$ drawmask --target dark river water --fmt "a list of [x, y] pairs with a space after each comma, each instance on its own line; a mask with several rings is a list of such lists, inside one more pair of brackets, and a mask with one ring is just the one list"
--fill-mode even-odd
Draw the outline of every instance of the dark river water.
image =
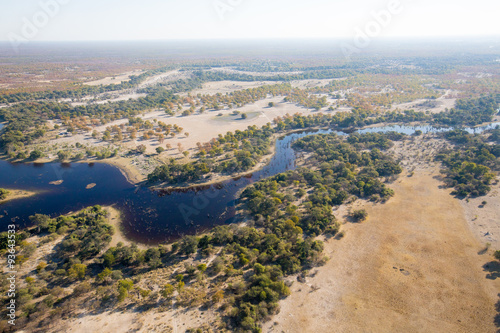
[[[116, 167], [99, 163], [91, 164], [75, 163], [71, 164], [51, 163], [42, 164], [30, 163], [15, 164], [0, 160], [0, 188], [20, 189], [39, 192], [38, 196], [10, 201], [0, 206], [0, 229], [5, 230], [7, 224], [13, 221], [21, 227], [29, 226], [29, 216], [39, 213], [54, 217], [76, 211], [92, 205], [115, 205], [123, 214], [123, 228], [127, 237], [138, 242], [153, 244], [176, 239], [186, 234], [194, 234], [218, 225], [234, 222], [237, 193], [255, 181], [295, 168], [295, 154], [291, 146], [292, 142], [302, 137], [319, 133], [327, 133], [331, 131], [307, 131], [291, 134], [279, 139], [276, 144], [276, 153], [268, 164], [261, 170], [247, 176], [223, 182], [219, 184], [172, 192], [156, 191], [131, 185]], [[419, 127], [399, 126], [387, 126], [364, 129], [359, 133], [394, 131], [412, 135], [417, 129], [425, 133], [447, 130], [424, 126]], [[498, 123], [485, 127], [465, 130], [477, 132], [496, 127]], [[64, 180], [61, 185], [51, 185], [50, 182]], [[94, 183], [95, 187], [87, 190], [87, 185]]]

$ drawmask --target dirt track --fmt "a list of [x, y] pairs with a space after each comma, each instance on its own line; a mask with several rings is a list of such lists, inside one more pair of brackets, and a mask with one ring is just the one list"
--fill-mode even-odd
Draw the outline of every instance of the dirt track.
[[500, 290], [500, 279], [495, 280], [487, 279], [482, 266], [492, 259], [490, 255], [477, 255], [482, 246], [473, 236], [464, 218], [463, 208], [458, 201], [448, 194], [449, 190], [439, 189], [440, 181], [420, 171], [410, 178], [403, 176], [391, 186], [397, 193], [387, 204], [367, 207], [370, 219], [362, 224], [345, 224], [346, 236], [341, 240], [330, 240], [324, 248], [331, 260], [324, 266], [319, 268], [316, 275], [307, 279], [305, 285], [296, 281], [292, 287], [292, 295], [281, 303], [281, 313], [265, 326], [264, 332], [465, 332], [496, 332], [494, 321], [497, 294]]

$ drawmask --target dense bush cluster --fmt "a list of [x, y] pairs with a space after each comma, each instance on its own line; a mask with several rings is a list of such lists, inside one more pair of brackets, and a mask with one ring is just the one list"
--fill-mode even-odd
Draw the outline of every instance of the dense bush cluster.
[[60, 252], [60, 256], [68, 260], [71, 259], [85, 260], [95, 256], [101, 252], [111, 240], [113, 233], [113, 228], [106, 223], [107, 212], [98, 206], [87, 209], [76, 215], [72, 216], [62, 216], [52, 219], [45, 215], [35, 215], [30, 218], [32, 223], [38, 227], [39, 231], [44, 232], [63, 234], [69, 233], [61, 244]]
[[5, 190], [7, 189], [0, 188], [0, 200], [2, 200], [6, 198], [9, 192], [10, 191]]
[[457, 100], [455, 107], [446, 112], [438, 113], [433, 115], [433, 122], [440, 125], [457, 126], [473, 126], [492, 121], [494, 116], [498, 113], [498, 111], [500, 100], [500, 93], [495, 96], [493, 95], [486, 97], [482, 97], [475, 99], [467, 99]]
[[489, 133], [488, 141], [498, 143], [496, 144], [500, 144], [500, 126], [496, 126], [496, 128], [487, 132], [488, 135]]
[[[19, 230], [16, 234], [16, 268], [19, 269], [36, 251], [36, 245], [26, 241], [30, 236], [37, 235], [44, 236], [43, 241], [40, 245], [56, 240], [63, 234], [63, 239], [46, 258], [50, 261], [40, 261], [34, 270], [30, 270], [22, 285], [19, 279], [16, 294], [16, 303], [19, 321], [15, 323], [22, 326], [30, 320], [50, 312], [55, 316], [59, 315], [71, 297], [65, 292], [64, 287], [74, 286], [72, 297], [91, 292], [90, 284], [86, 281], [93, 273], [88, 261], [93, 261], [110, 242], [113, 231], [112, 227], [105, 223], [106, 212], [99, 205], [84, 210], [72, 216], [62, 216], [54, 219], [44, 215], [36, 215], [31, 217], [34, 227], [29, 229]], [[3, 253], [7, 248], [8, 234], [5, 232], [0, 234], [0, 243]], [[1, 283], [2, 295], [6, 295], [5, 288], [9, 288], [5, 281], [6, 276], [2, 276]]]
[[[302, 232], [312, 237], [327, 232], [336, 233], [338, 227], [335, 222], [335, 218], [332, 213], [332, 206], [344, 203], [349, 197], [354, 196], [376, 200], [384, 200], [392, 196], [393, 192], [378, 179], [382, 175], [390, 176], [401, 173], [402, 169], [398, 164], [375, 148], [370, 151], [363, 151], [367, 145], [361, 144], [357, 147], [348, 143], [342, 138], [333, 134], [310, 136], [299, 140], [295, 143], [295, 147], [313, 154], [307, 161], [307, 165], [296, 170], [283, 173], [259, 182], [247, 188], [243, 193], [241, 197], [247, 208], [254, 217], [257, 223], [264, 226], [278, 236], [288, 235], [293, 236]], [[282, 267], [284, 272], [292, 272], [289, 267]]]
[[497, 177], [492, 171], [498, 171], [500, 166], [499, 158], [500, 156], [500, 145], [487, 143], [485, 138], [479, 135], [473, 135], [461, 130], [454, 130], [443, 134], [446, 139], [455, 144], [455, 148], [440, 151], [436, 158], [443, 163], [446, 168], [443, 172], [446, 176], [445, 181], [446, 185], [454, 188], [453, 194], [463, 197], [468, 196], [481, 196], [487, 194], [490, 190], [490, 182]]
[[[327, 231], [334, 221], [331, 214], [331, 206], [342, 204], [352, 195], [375, 200], [386, 199], [392, 195], [392, 191], [377, 179], [381, 176], [391, 176], [401, 173], [402, 169], [396, 162], [376, 148], [360, 152], [377, 141], [382, 134], [370, 135], [373, 139], [364, 143], [351, 144], [342, 138], [334, 134], [310, 136], [299, 140], [294, 144], [295, 148], [313, 154], [307, 161], [307, 166], [272, 177], [255, 184], [244, 191], [242, 197], [251, 213], [260, 219], [270, 219], [276, 223], [275, 215], [284, 212], [291, 217], [299, 217], [298, 210], [307, 212], [298, 221], [298, 226], [310, 234], [317, 235]], [[289, 195], [282, 195], [278, 193], [278, 189], [287, 189]], [[303, 200], [306, 193], [305, 188], [312, 192]]]

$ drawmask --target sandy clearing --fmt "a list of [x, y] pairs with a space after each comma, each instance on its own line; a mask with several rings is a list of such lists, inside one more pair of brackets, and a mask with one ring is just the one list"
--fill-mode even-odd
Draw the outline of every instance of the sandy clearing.
[[187, 329], [200, 327], [208, 324], [217, 332], [217, 325], [213, 323], [216, 317], [215, 313], [210, 310], [203, 311], [198, 308], [186, 310], [182, 309], [178, 310], [172, 309], [162, 312], [155, 309], [145, 312], [132, 312], [128, 311], [116, 312], [105, 312], [94, 315], [83, 313], [76, 317], [62, 322], [58, 327], [64, 327], [64, 329], [53, 329], [48, 332], [60, 332], [85, 333], [91, 332], [110, 333], [123, 333], [130, 332], [147, 333], [151, 332], [166, 333], [170, 332], [175, 333], [186, 332]]
[[[231, 93], [231, 92], [260, 87], [266, 85], [273, 85], [278, 84], [281, 82], [265, 81], [253, 81], [249, 82], [241, 81], [221, 81], [217, 82], [212, 82], [204, 83], [201, 89], [196, 89], [189, 93], [193, 96], [195, 96], [199, 94], [204, 95], [214, 95], [218, 93], [222, 94]], [[186, 93], [180, 95], [188, 95]]]
[[291, 83], [292, 87], [297, 88], [303, 89], [319, 87], [320, 86], [325, 86], [331, 82], [331, 81], [338, 80], [342, 80], [342, 78], [338, 78], [340, 79], [316, 79], [300, 80], [292, 81]]
[[392, 106], [391, 111], [395, 111], [396, 109], [403, 110], [407, 110], [412, 109], [418, 112], [423, 112], [428, 111], [432, 113], [440, 113], [445, 111], [445, 109], [450, 109], [454, 107], [457, 99], [456, 96], [459, 92], [449, 90], [440, 97], [433, 101], [437, 104], [433, 107], [429, 107], [422, 104], [429, 100], [425, 99], [420, 99], [412, 101], [412, 102], [396, 104]]
[[[218, 93], [224, 94], [242, 90], [260, 87], [266, 85], [273, 85], [282, 84], [282, 81], [252, 81], [248, 82], [244, 81], [231, 81], [227, 81], [209, 82], [203, 84], [201, 89], [196, 89], [189, 93], [193, 96], [195, 96], [199, 94], [204, 95], [214, 95]], [[333, 80], [331, 79], [310, 79], [308, 80], [299, 80], [291, 81], [290, 83], [292, 87], [301, 89], [312, 88], [320, 86], [325, 86]], [[182, 95], [188, 95], [187, 94], [180, 94]]]
[[135, 184], [141, 183], [147, 179], [144, 173], [135, 166], [137, 165], [132, 164], [130, 159], [125, 158], [121, 157], [115, 157], [110, 159], [102, 160], [94, 160], [82, 161], [82, 163], [103, 163], [112, 165], [118, 168], [130, 183]]
[[497, 332], [494, 323], [496, 295], [500, 289], [500, 280], [486, 280], [482, 265], [492, 259], [488, 255], [480, 256], [476, 253], [482, 247], [469, 230], [460, 202], [449, 195], [449, 190], [440, 189], [441, 182], [435, 178], [436, 172], [417, 171], [413, 177], [403, 176], [392, 185], [397, 195], [384, 205], [367, 205], [369, 220], [362, 224], [345, 224], [346, 236], [341, 240], [329, 240], [324, 249], [331, 259], [324, 267], [320, 267], [314, 277], [308, 278], [307, 284], [294, 283], [291, 296], [281, 303], [281, 313], [265, 326], [264, 332], [486, 332]]
[[[125, 92], [116, 92], [106, 93], [100, 94], [96, 96], [88, 96], [83, 98], [77, 102], [73, 102], [69, 99], [60, 100], [60, 102], [68, 102], [72, 107], [81, 106], [92, 104], [104, 104], [122, 101], [126, 101], [132, 99], [137, 99], [142, 98], [148, 95], [145, 93], [137, 93], [133, 91], [128, 90]], [[94, 98], [98, 100], [94, 101]]]
[[445, 109], [450, 109], [455, 106], [456, 98], [449, 99], [436, 99], [436, 107], [427, 107], [422, 105], [422, 103], [426, 102], [426, 99], [421, 99], [406, 103], [396, 104], [392, 106], [391, 111], [395, 111], [396, 109], [403, 110], [408, 110], [412, 109], [418, 112], [423, 112], [428, 111], [432, 113], [440, 113], [445, 111]]
[[119, 84], [123, 82], [129, 81], [131, 76], [136, 75], [136, 76], [141, 74], [145, 72], [144, 71], [138, 70], [137, 71], [133, 71], [117, 75], [112, 77], [108, 77], [98, 80], [83, 83], [86, 85], [94, 86], [103, 85], [115, 84]]
[[26, 198], [32, 196], [37, 195], [37, 192], [21, 190], [11, 189], [7, 189], [9, 192], [6, 198], [2, 200], [0, 200], [0, 205], [9, 201]]
[[[465, 216], [468, 223], [475, 236], [485, 247], [487, 243], [491, 244], [491, 250], [500, 250], [500, 182], [491, 186], [492, 190], [485, 196], [476, 198], [469, 198], [467, 203], [466, 199], [460, 201], [465, 211]], [[483, 200], [487, 202], [486, 205], [482, 205]]]
[[80, 333], [97, 332], [108, 333], [128, 332], [133, 326], [135, 317], [132, 313], [110, 312], [106, 312], [99, 315], [81, 314], [72, 319], [64, 321], [56, 326], [59, 328], [53, 328], [47, 332], [65, 332]]
[[[485, 196], [460, 200], [456, 199], [461, 204], [464, 211], [464, 215], [472, 233], [481, 244], [485, 247], [489, 243], [492, 250], [500, 250], [500, 182], [491, 185], [491, 191]], [[411, 171], [415, 170], [426, 171], [441, 168], [440, 163], [435, 162], [434, 158], [437, 152], [445, 147], [451, 148], [450, 144], [436, 136], [427, 134], [419, 137], [412, 137], [409, 141], [395, 142], [395, 146], [391, 150], [396, 159], [401, 159], [401, 165]], [[483, 200], [487, 202], [487, 205], [482, 205]]]
[[164, 73], [153, 76], [148, 78], [143, 82], [139, 85], [139, 88], [144, 88], [150, 86], [152, 86], [159, 83], [163, 83], [170, 82], [181, 79], [185, 79], [189, 77], [190, 71], [182, 72], [178, 70], [173, 70]]
[[[167, 124], [176, 124], [183, 128], [182, 134], [175, 137], [166, 138], [162, 146], [166, 148], [166, 144], [170, 144], [174, 148], [162, 153], [161, 158], [172, 157], [180, 157], [181, 155], [177, 148], [179, 142], [185, 150], [192, 150], [197, 147], [198, 142], [205, 143], [218, 136], [218, 134], [224, 134], [238, 130], [245, 130], [249, 126], [257, 125], [259, 127], [273, 121], [274, 118], [288, 114], [292, 115], [296, 113], [307, 115], [314, 114], [318, 112], [290, 103], [283, 103], [283, 97], [274, 97], [261, 100], [243, 107], [234, 109], [228, 109], [217, 111], [209, 111], [202, 114], [198, 114], [187, 116], [176, 116], [172, 117], [166, 114], [162, 111], [153, 111], [140, 116], [144, 120], [154, 120], [161, 121]], [[77, 142], [94, 146], [106, 147], [110, 145], [108, 143], [93, 139], [90, 132], [51, 140], [50, 144], [65, 145], [63, 144], [75, 145]], [[160, 146], [157, 139], [146, 140], [138, 139], [136, 140], [127, 140], [119, 145], [127, 149], [131, 149], [135, 148], [139, 145], [144, 144], [147, 148], [146, 153], [151, 154], [155, 153], [155, 149]], [[259, 112], [260, 116], [230, 121], [220, 121], [216, 119], [218, 114], [228, 115], [235, 111], [246, 112]], [[105, 131], [107, 127], [124, 124], [128, 124], [128, 119], [122, 119], [92, 129], [101, 133]], [[273, 102], [277, 105], [272, 108], [268, 107], [269, 102]], [[189, 138], [184, 135], [185, 131], [189, 133]]]

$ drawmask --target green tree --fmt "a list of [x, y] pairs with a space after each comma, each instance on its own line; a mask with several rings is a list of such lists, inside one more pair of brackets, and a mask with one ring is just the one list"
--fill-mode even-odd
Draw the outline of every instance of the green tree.
[[197, 269], [202, 273], [204, 273], [206, 271], [207, 267], [207, 265], [205, 264], [201, 264], [197, 266]]
[[[50, 226], [52, 220], [51, 220], [49, 216], [41, 214], [35, 214], [34, 216], [30, 216], [29, 218], [32, 224], [37, 226], [39, 232], [43, 230], [52, 229]], [[49, 232], [55, 232], [55, 228], [53, 228], [53, 230], [49, 230]]]
[[119, 292], [118, 298], [118, 302], [123, 302], [128, 296], [128, 291], [125, 287], [121, 286], [118, 289], [118, 294]]
[[107, 267], [112, 267], [115, 262], [115, 257], [112, 252], [108, 251], [104, 254], [103, 259], [103, 264]]
[[6, 198], [9, 193], [9, 191], [5, 189], [1, 188], [0, 189], [0, 200], [2, 200]]
[[60, 151], [57, 153], [59, 161], [61, 161], [62, 162], [67, 160], [70, 159], [71, 155], [72, 154], [68, 151]]
[[71, 266], [71, 267], [68, 271], [68, 276], [72, 279], [74, 280], [79, 279], [81, 280], [85, 278], [86, 273], [87, 269], [87, 266], [83, 264], [75, 264]]
[[39, 150], [35, 150], [30, 153], [30, 159], [32, 160], [36, 160], [40, 159], [43, 155]]
[[107, 279], [107, 278], [111, 276], [112, 272], [109, 268], [106, 267], [102, 272], [98, 274], [98, 280], [103, 281]]

